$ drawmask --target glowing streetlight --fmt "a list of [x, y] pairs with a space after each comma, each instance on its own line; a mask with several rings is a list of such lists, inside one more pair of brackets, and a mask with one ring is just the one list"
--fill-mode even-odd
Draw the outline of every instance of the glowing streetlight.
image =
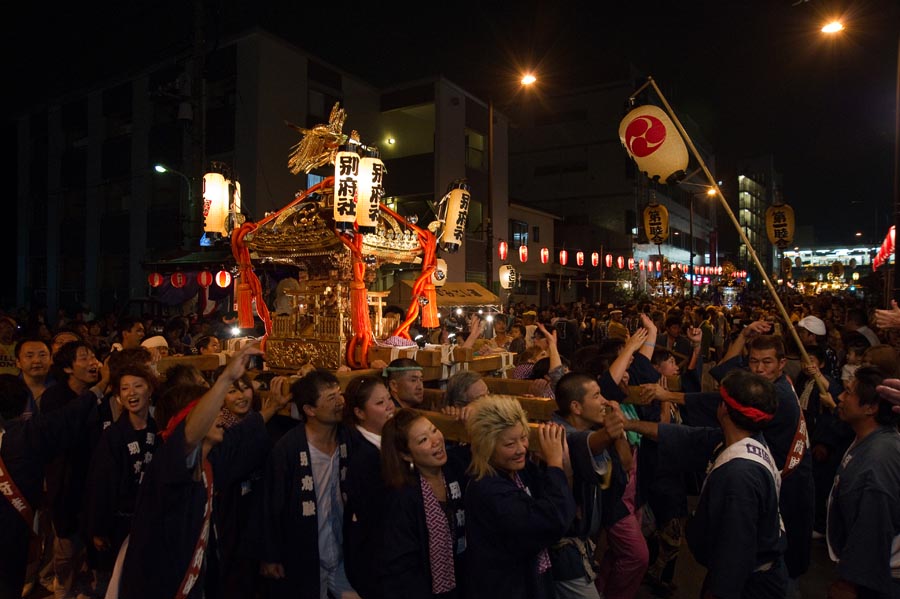
[[522, 85], [527, 86], [534, 84], [536, 81], [536, 77], [531, 73], [527, 73], [523, 75], [523, 76], [520, 82]]
[[828, 34], [834, 34], [839, 32], [844, 29], [843, 24], [839, 21], [835, 20], [828, 23], [824, 25], [821, 29], [822, 32]]

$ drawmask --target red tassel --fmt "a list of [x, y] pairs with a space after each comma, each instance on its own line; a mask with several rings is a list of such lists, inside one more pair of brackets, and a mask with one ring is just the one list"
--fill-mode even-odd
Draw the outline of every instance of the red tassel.
[[253, 300], [252, 288], [250, 284], [243, 282], [237, 285], [236, 297], [238, 308], [238, 324], [239, 328], [254, 328], [255, 326], [252, 308], [252, 298]]
[[436, 293], [435, 285], [430, 282], [430, 272], [429, 275], [429, 281], [424, 284], [423, 295], [428, 301], [422, 308], [422, 326], [426, 328], [436, 328], [440, 326], [438, 317]]

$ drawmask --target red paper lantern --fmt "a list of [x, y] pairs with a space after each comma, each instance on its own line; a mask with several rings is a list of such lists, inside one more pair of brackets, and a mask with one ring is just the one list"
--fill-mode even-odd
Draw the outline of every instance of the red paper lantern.
[[177, 288], [181, 288], [185, 286], [186, 282], [186, 276], [181, 272], [179, 271], [172, 274], [170, 278], [170, 281], [173, 287]]
[[156, 288], [162, 285], [164, 280], [163, 276], [159, 273], [155, 272], [148, 275], [148, 282], [151, 287]]
[[542, 264], [547, 264], [549, 260], [549, 252], [548, 248], [544, 247], [540, 249], [540, 259]]
[[607, 268], [611, 268], [613, 263], [613, 257], [610, 253], [605, 256], [605, 264]]
[[223, 269], [216, 273], [215, 277], [215, 281], [217, 285], [221, 288], [225, 288], [231, 285], [232, 279], [232, 275], [228, 271]]
[[[620, 256], [617, 259], [617, 265], [620, 270], [625, 268], [625, 261], [624, 257]], [[633, 271], [634, 266], [634, 262], [633, 258], [628, 258], [628, 268]]]
[[584, 253], [580, 251], [576, 253], [576, 262], [578, 266], [583, 266], [584, 264]]
[[595, 252], [594, 251], [591, 255], [591, 262], [593, 267], [597, 267], [599, 264], [599, 253]]
[[657, 260], [656, 263], [656, 270], [657, 272], [661, 272], [662, 265], [661, 261]]
[[562, 266], [566, 266], [568, 261], [568, 252], [565, 250], [561, 250], [559, 253], [559, 261]]
[[213, 275], [209, 270], [205, 270], [197, 274], [197, 281], [200, 286], [204, 288], [208, 288], [213, 282]]
[[717, 266], [716, 269], [716, 275], [722, 275], [723, 269], [722, 271], [722, 266]]
[[501, 261], [506, 261], [508, 254], [508, 245], [505, 241], [501, 240], [498, 244], [498, 255]]
[[521, 247], [520, 245], [518, 252], [519, 252], [519, 256], [520, 262], [524, 263], [527, 262], [528, 258], [528, 249], [526, 245], [522, 245]]
[[639, 269], [640, 271], [644, 271], [645, 269], [645, 261], [644, 259], [640, 259], [639, 264]]

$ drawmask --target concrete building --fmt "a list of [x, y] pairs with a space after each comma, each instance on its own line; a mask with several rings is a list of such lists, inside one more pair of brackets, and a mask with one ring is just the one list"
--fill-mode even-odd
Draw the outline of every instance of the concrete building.
[[[85, 302], [99, 313], [119, 308], [126, 299], [149, 294], [144, 263], [199, 250], [201, 179], [212, 160], [225, 164], [241, 184], [243, 209], [252, 222], [290, 202], [296, 194], [331, 173], [328, 166], [298, 177], [287, 170], [287, 156], [301, 135], [286, 122], [303, 128], [326, 122], [333, 104], [339, 101], [349, 114], [343, 131], [359, 130], [364, 142], [379, 146], [388, 170], [386, 185], [390, 205], [404, 215], [417, 215], [423, 224], [431, 221], [430, 203], [440, 200], [451, 181], [466, 177], [473, 190], [467, 240], [459, 254], [448, 256], [449, 280], [486, 282], [485, 265], [493, 244], [490, 221], [506, 224], [507, 118], [495, 111], [492, 130], [488, 123], [488, 105], [452, 83], [440, 78], [382, 90], [258, 28], [218, 45], [214, 51], [170, 56], [158, 64], [87, 89], [76, 90], [18, 116], [18, 225], [16, 303], [21, 306], [46, 305], [48, 314]], [[491, 132], [494, 152], [490, 178], [486, 153]], [[158, 174], [151, 167], [160, 162], [176, 172]], [[380, 283], [389, 285], [393, 272]]]
[[[737, 185], [738, 189], [736, 214], [742, 229], [756, 252], [760, 261], [770, 276], [778, 272], [778, 249], [770, 243], [767, 236], [765, 214], [770, 205], [783, 202], [781, 175], [775, 169], [773, 155], [767, 155], [738, 161]], [[760, 278], [754, 276], [758, 269], [752, 263], [746, 246], [735, 233], [736, 242], [733, 247], [738, 247], [737, 264], [738, 268], [752, 273], [751, 280]]]

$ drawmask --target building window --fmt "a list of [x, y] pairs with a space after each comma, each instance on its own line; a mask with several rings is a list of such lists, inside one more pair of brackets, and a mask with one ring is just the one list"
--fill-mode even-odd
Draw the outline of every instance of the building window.
[[509, 238], [511, 242], [511, 247], [516, 248], [528, 244], [528, 225], [525, 221], [511, 220], [509, 222]]
[[486, 160], [485, 139], [483, 135], [467, 128], [465, 133], [465, 145], [466, 143], [465, 154], [466, 166], [474, 169], [485, 170], [487, 167]]
[[540, 227], [536, 225], [532, 227], [532, 240], [535, 244], [540, 242]]

